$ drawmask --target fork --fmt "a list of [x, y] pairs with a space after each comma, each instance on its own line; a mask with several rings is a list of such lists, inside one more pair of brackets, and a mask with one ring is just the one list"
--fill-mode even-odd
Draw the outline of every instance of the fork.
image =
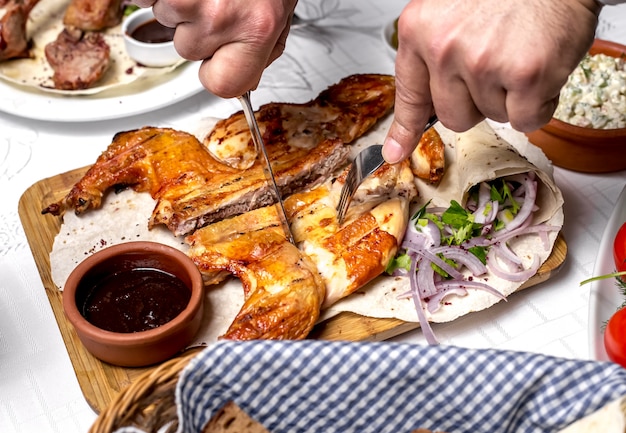
[[[339, 224], [342, 224], [353, 196], [361, 183], [370, 175], [383, 165], [384, 161], [382, 154], [382, 145], [377, 144], [368, 147], [360, 151], [352, 162], [344, 184], [341, 191], [339, 202], [337, 208], [337, 217]], [[433, 126], [438, 120], [437, 115], [432, 115], [429, 119], [424, 129], [424, 133]]]

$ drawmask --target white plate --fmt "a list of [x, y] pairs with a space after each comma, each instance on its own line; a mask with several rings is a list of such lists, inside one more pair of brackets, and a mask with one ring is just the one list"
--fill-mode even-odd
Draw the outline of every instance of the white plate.
[[173, 104], [189, 97], [203, 90], [198, 77], [199, 62], [183, 64], [169, 76], [158, 78], [145, 84], [131, 83], [118, 89], [92, 95], [69, 96], [33, 91], [0, 81], [0, 110], [21, 117], [39, 120], [62, 122], [81, 122], [114, 119], [149, 112]]
[[[608, 358], [604, 349], [602, 328], [604, 324], [624, 301], [624, 297], [621, 295], [614, 279], [606, 279], [592, 282], [590, 292], [589, 327], [589, 346], [591, 358], [607, 362]], [[613, 243], [615, 235], [621, 226], [626, 220], [626, 185], [618, 198], [612, 214], [609, 219], [600, 244], [598, 255], [594, 268], [593, 277], [611, 273], [615, 271], [615, 267], [613, 255]]]

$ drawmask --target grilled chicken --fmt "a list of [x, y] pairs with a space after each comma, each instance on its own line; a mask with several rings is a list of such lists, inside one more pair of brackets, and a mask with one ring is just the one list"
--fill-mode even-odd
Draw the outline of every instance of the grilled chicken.
[[44, 52], [48, 62], [54, 71], [53, 78], [54, 88], [65, 90], [75, 90], [91, 88], [104, 75], [110, 64], [110, 48], [101, 33], [95, 32], [85, 32], [76, 28], [64, 28], [59, 34], [56, 40], [46, 45]]
[[328, 182], [313, 190], [292, 195], [284, 202], [295, 240], [300, 250], [312, 259], [315, 263], [325, 283], [326, 295], [323, 307], [328, 307], [340, 299], [352, 293], [383, 272], [389, 261], [395, 254], [407, 227], [410, 202], [417, 194], [413, 176], [408, 161], [393, 165], [385, 164], [362, 183], [352, 200], [343, 225], [338, 225], [336, 209], [347, 170], [332, 185]]
[[[77, 214], [99, 207], [105, 190], [118, 185], [128, 185], [139, 191], [149, 191], [157, 201], [149, 226], [164, 224], [176, 235], [186, 235], [207, 224], [274, 203], [275, 199], [263, 173], [262, 160], [256, 159], [251, 167], [244, 170], [233, 168], [213, 158], [195, 137], [185, 133], [168, 129], [146, 127], [138, 130], [117, 133], [109, 147], [63, 200], [44, 209], [43, 213], [62, 214], [67, 208], [73, 208]], [[344, 104], [347, 108], [351, 96], [361, 111], [346, 108], [350, 115], [335, 117], [332, 123], [333, 133], [319, 134], [314, 131], [331, 129], [324, 116], [311, 116], [304, 127], [301, 123], [307, 116], [305, 108], [300, 109], [304, 112], [296, 116], [296, 111], [290, 111], [295, 118], [280, 111], [278, 103], [273, 105], [276, 118], [268, 111], [260, 118], [277, 183], [283, 197], [321, 183], [347, 162], [349, 149], [342, 140], [363, 133], [393, 107], [393, 77], [380, 75], [348, 77], [325, 91], [324, 102], [311, 109], [319, 114], [326, 109], [336, 113], [337, 108], [328, 104]], [[246, 122], [232, 120], [217, 124], [214, 130], [223, 137], [238, 136], [250, 142], [251, 136]], [[386, 91], [372, 93], [375, 81]], [[347, 93], [341, 93], [342, 85]]]
[[237, 340], [264, 339], [302, 339], [308, 335], [318, 318], [325, 291], [325, 287], [314, 263], [295, 246], [287, 241], [274, 206], [268, 206], [202, 228], [186, 238], [191, 247], [188, 253], [202, 273], [207, 284], [217, 283], [230, 274], [240, 278], [244, 289], [244, 305], [225, 334], [220, 338]]
[[[319, 94], [317, 98], [304, 104], [272, 103], [261, 106], [255, 114], [265, 143], [272, 146], [292, 148], [309, 149], [328, 139], [338, 139], [345, 144], [349, 144], [362, 135], [381, 118], [391, 111], [394, 102], [395, 84], [393, 76], [370, 74], [348, 76]], [[234, 168], [243, 169], [249, 168], [254, 164], [257, 154], [244, 114], [240, 111], [229, 118], [221, 121], [215, 127], [204, 139], [205, 146], [216, 159]]]
[[352, 293], [382, 273], [397, 250], [407, 226], [409, 203], [417, 193], [409, 165], [407, 161], [392, 166], [385, 164], [361, 186], [343, 226], [338, 225], [336, 208], [341, 188], [345, 180], [345, 171], [335, 182], [329, 181], [309, 191], [294, 194], [286, 200], [285, 206], [297, 246], [287, 242], [275, 206], [264, 207], [202, 228], [185, 238], [190, 247], [188, 253], [200, 270], [207, 285], [216, 284], [231, 274], [241, 279], [244, 290], [244, 305], [227, 331], [221, 338], [244, 340], [261, 338], [284, 339], [306, 338], [317, 320], [321, 309]]
[[[73, 208], [77, 214], [100, 207], [103, 194], [113, 186], [129, 186], [136, 190], [149, 192], [157, 201], [149, 225], [164, 224], [176, 235], [186, 235], [190, 255], [202, 273], [207, 285], [215, 284], [232, 275], [241, 279], [244, 288], [245, 304], [222, 339], [305, 338], [317, 320], [321, 309], [352, 293], [380, 274], [398, 248], [407, 225], [409, 204], [417, 193], [409, 161], [393, 165], [385, 164], [362, 184], [354, 196], [343, 225], [338, 225], [336, 209], [347, 168], [333, 178], [348, 159], [349, 149], [344, 143], [363, 133], [388, 111], [385, 104], [394, 102], [379, 95], [384, 106], [376, 111], [377, 98], [361, 98], [371, 94], [372, 80], [379, 79], [382, 87], [389, 87], [390, 77], [369, 76], [342, 80], [365, 112], [359, 114], [349, 107], [350, 95], [343, 95], [336, 85], [327, 92], [351, 114], [342, 116], [335, 107], [320, 102], [307, 107], [287, 104], [285, 110], [276, 104], [259, 116], [278, 183], [286, 199], [285, 206], [297, 246], [287, 242], [259, 161], [247, 169], [232, 168], [247, 158], [217, 161], [193, 135], [171, 129], [148, 127], [116, 134], [111, 144], [65, 198], [42, 211], [57, 214]], [[251, 143], [247, 123], [238, 115], [217, 125], [213, 137], [222, 136], [225, 142], [240, 136], [245, 150]], [[439, 156], [436, 152], [424, 152], [423, 160], [435, 160], [431, 167], [437, 166]], [[322, 115], [327, 107], [332, 116]], [[359, 93], [357, 82], [365, 86]], [[431, 137], [435, 149], [438, 140]], [[428, 177], [434, 174], [428, 167]]]
[[[171, 129], [145, 127], [141, 129], [116, 134], [112, 143], [85, 175], [60, 202], [49, 205], [42, 213], [62, 214], [66, 209], [73, 209], [78, 214], [100, 207], [103, 194], [109, 189], [116, 186], [129, 186], [138, 191], [148, 191], [157, 203], [149, 223], [150, 227], [163, 223], [176, 235], [186, 235], [207, 224], [274, 203], [275, 199], [266, 179], [260, 162], [245, 171], [233, 169], [213, 159], [198, 140], [193, 135]], [[345, 162], [349, 150], [338, 140], [327, 140], [312, 149], [287, 149], [285, 145], [268, 148], [275, 172], [275, 176], [283, 196], [306, 188], [327, 177]]]

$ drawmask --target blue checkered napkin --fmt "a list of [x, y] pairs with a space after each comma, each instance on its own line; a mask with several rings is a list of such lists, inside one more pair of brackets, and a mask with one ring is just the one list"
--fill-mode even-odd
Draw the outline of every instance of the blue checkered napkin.
[[490, 350], [472, 350], [447, 346], [420, 346], [408, 344], [332, 342], [307, 340], [286, 342], [268, 341], [242, 342], [220, 342], [210, 346], [191, 361], [181, 374], [177, 390], [177, 401], [182, 432], [197, 433], [218, 409], [229, 400], [233, 400], [273, 433], [322, 432], [326, 433], [373, 432], [407, 433], [418, 427], [449, 432], [554, 432], [626, 394], [626, 371], [615, 364], [554, 358], [536, 354]]

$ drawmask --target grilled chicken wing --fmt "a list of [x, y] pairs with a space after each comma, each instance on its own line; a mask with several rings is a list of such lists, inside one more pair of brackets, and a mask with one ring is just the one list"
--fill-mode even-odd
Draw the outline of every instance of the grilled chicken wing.
[[241, 280], [244, 289], [245, 303], [225, 334], [220, 338], [241, 340], [258, 339], [302, 339], [308, 335], [318, 318], [325, 291], [324, 284], [313, 262], [285, 238], [275, 206], [267, 206], [227, 220], [221, 221], [198, 230], [186, 238], [191, 247], [188, 253], [201, 271], [207, 284], [217, 283], [231, 273]]
[[[288, 142], [290, 148], [312, 149], [319, 143], [329, 139], [338, 139], [346, 145], [362, 135], [381, 118], [390, 112], [393, 106], [395, 91], [395, 82], [393, 76], [372, 74], [351, 75], [322, 92], [317, 98], [304, 104], [272, 103], [261, 106], [255, 114], [265, 144], [282, 146]], [[240, 111], [229, 118], [221, 121], [215, 127], [204, 139], [205, 146], [216, 159], [233, 168], [244, 169], [251, 167], [255, 162], [257, 154], [244, 114]]]
[[[62, 214], [66, 209], [74, 209], [77, 215], [100, 206], [103, 194], [109, 189], [118, 186], [129, 186], [139, 192], [149, 192], [157, 202], [148, 226], [163, 224], [176, 235], [185, 235], [209, 223], [274, 203], [274, 198], [259, 162], [246, 171], [235, 170], [214, 160], [193, 135], [171, 129], [146, 127], [141, 129], [116, 134], [112, 143], [85, 175], [60, 202], [49, 205], [42, 213]], [[328, 176], [345, 162], [349, 150], [338, 140], [326, 140], [313, 149], [289, 151], [284, 147], [273, 146], [270, 153], [273, 163], [276, 179], [283, 195], [303, 189]]]

